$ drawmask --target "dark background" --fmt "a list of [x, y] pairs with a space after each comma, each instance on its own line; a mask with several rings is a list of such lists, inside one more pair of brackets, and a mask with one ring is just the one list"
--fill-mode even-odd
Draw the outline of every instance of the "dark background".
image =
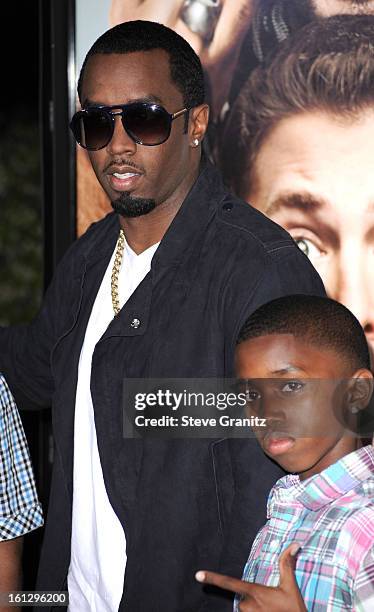
[[[43, 220], [41, 190], [41, 156], [39, 120], [39, 0], [30, 0], [19, 3], [13, 2], [2, 2], [1, 70], [0, 123], [0, 325], [6, 325], [29, 321], [33, 317], [39, 306], [43, 290]], [[41, 470], [45, 455], [45, 445], [50, 437], [46, 437], [44, 423], [49, 420], [49, 411], [21, 413], [29, 444], [41, 500], [46, 509], [48, 483], [43, 482], [45, 471]], [[39, 529], [25, 537], [24, 560], [24, 588], [33, 590], [43, 529]]]
[[37, 122], [38, 100], [38, 84], [39, 40], [38, 29], [39, 11], [38, 0], [30, 0], [19, 3], [13, 2], [2, 2], [1, 18], [2, 26], [1, 46], [2, 66], [2, 93], [0, 103], [2, 112], [6, 109], [14, 107], [14, 103], [30, 108], [30, 116]]
[[[57, 263], [76, 236], [75, 187], [75, 143], [68, 127], [70, 118], [75, 109], [75, 83], [68, 80], [74, 69], [75, 0], [25, 0], [21, 3], [7, 2], [2, 6], [1, 69], [2, 85], [0, 100], [0, 325], [5, 326], [29, 322], [38, 311], [45, 288], [50, 282]], [[51, 430], [51, 410], [21, 412], [33, 464], [39, 496], [45, 515], [47, 511], [53, 455], [53, 442]], [[39, 529], [24, 537], [24, 590], [34, 590], [43, 530]]]
[[2, 89], [0, 100], [0, 263], [1, 270], [0, 283], [0, 324], [17, 323], [30, 319], [38, 308], [42, 285], [42, 212], [40, 178], [40, 137], [38, 116], [39, 106], [39, 0], [29, 2], [6, 2], [2, 7], [1, 65]]

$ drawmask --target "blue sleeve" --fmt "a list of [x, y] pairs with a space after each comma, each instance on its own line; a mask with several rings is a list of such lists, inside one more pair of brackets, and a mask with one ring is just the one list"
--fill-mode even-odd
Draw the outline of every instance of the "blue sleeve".
[[0, 373], [0, 540], [7, 540], [21, 536], [43, 525], [43, 518], [41, 505], [38, 500], [32, 467], [27, 443], [22, 424], [16, 405], [5, 380]]

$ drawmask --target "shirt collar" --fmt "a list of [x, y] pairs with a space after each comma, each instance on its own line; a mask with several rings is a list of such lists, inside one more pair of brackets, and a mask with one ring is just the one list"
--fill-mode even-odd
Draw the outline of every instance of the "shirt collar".
[[150, 258], [152, 258], [158, 247], [160, 243], [160, 241], [150, 246], [142, 252], [138, 254], [133, 250], [124, 238], [124, 253], [123, 258], [127, 260], [130, 264], [134, 263], [136, 266], [138, 262], [146, 261]]
[[318, 510], [338, 499], [361, 484], [370, 477], [374, 477], [374, 446], [369, 445], [352, 452], [319, 473], [301, 482], [298, 475], [292, 474], [282, 477], [273, 488], [269, 496], [267, 509], [269, 519], [273, 514], [277, 505], [289, 505], [293, 502], [313, 511]]

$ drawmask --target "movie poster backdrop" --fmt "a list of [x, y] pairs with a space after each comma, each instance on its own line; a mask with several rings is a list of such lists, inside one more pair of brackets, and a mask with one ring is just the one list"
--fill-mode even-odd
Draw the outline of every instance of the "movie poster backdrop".
[[[253, 70], [270, 54], [276, 53], [283, 41], [315, 18], [320, 0], [161, 0], [76, 0], [76, 80], [87, 51], [96, 38], [109, 27], [128, 20], [143, 19], [158, 21], [174, 29], [188, 40], [200, 57], [205, 72], [208, 98], [211, 109], [210, 129], [204, 144], [206, 154], [217, 164], [227, 141], [227, 129], [234, 104]], [[349, 181], [350, 171], [340, 171], [338, 154], [315, 172], [326, 175], [314, 186], [325, 206], [320, 214], [315, 214], [318, 203], [287, 201], [284, 207], [264, 212], [287, 229], [310, 259], [324, 281], [328, 294], [348, 306], [359, 319], [373, 348], [374, 342], [374, 172], [365, 173], [365, 163], [359, 163], [360, 137], [346, 128], [344, 146], [349, 150], [349, 138], [353, 139], [352, 147], [356, 152], [351, 163], [362, 172], [363, 179], [355, 175], [352, 180], [364, 185], [365, 192], [349, 199], [344, 180]], [[110, 203], [96, 179], [85, 151], [77, 146], [77, 235], [84, 233], [88, 226], [111, 211]], [[285, 125], [283, 137], [296, 157], [309, 155], [308, 147], [321, 148], [320, 158], [326, 155], [335, 139], [336, 149], [340, 151], [341, 130], [331, 131], [328, 123], [313, 124], [306, 122], [297, 124], [299, 144], [292, 149], [292, 129], [289, 134]], [[372, 122], [372, 138], [368, 137], [362, 156], [365, 160], [374, 158], [374, 112]], [[275, 139], [272, 157], [267, 158], [269, 164], [276, 165], [275, 152], [280, 142]], [[245, 191], [238, 194], [260, 208], [255, 199], [248, 198]], [[346, 6], [351, 3], [335, 0], [335, 12], [339, 12], [339, 4]], [[245, 177], [240, 176], [237, 183], [245, 183]], [[243, 165], [243, 160], [237, 159], [238, 169]], [[235, 164], [235, 149], [230, 155]]]

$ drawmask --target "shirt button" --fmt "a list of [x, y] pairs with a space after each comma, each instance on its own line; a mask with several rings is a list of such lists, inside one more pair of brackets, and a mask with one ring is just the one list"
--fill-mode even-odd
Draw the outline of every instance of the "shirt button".
[[232, 210], [233, 206], [233, 204], [231, 203], [225, 203], [222, 207], [225, 212], [228, 212]]
[[134, 318], [131, 323], [131, 327], [135, 329], [138, 329], [141, 323], [139, 319], [138, 318]]
[[277, 549], [279, 545], [279, 541], [277, 540], [272, 540], [269, 544], [269, 549], [271, 552], [275, 552]]

